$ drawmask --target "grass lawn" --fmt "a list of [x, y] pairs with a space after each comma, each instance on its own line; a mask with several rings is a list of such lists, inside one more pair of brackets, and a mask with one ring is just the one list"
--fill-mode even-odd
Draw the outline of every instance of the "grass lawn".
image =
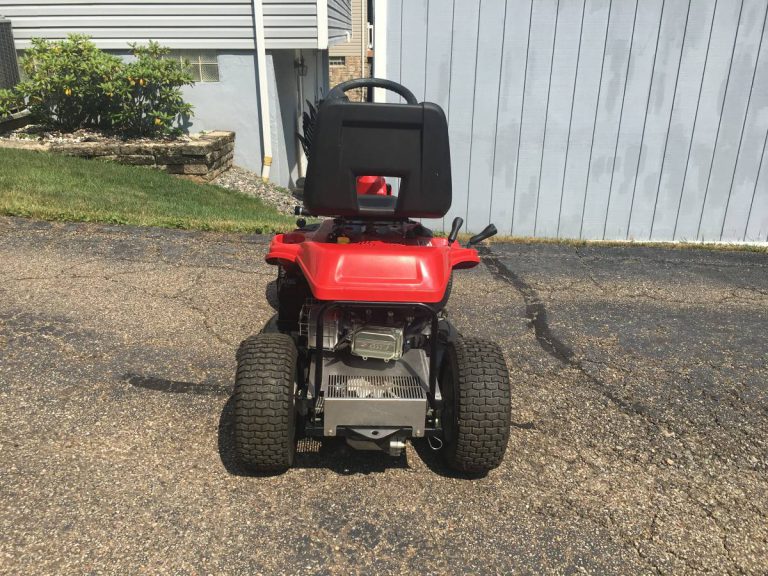
[[146, 168], [125, 166], [105, 161], [83, 159], [43, 153], [0, 148], [0, 214], [60, 221], [81, 221], [219, 231], [269, 233], [291, 229], [296, 219], [281, 215], [273, 208], [254, 198], [213, 185], [195, 183]]

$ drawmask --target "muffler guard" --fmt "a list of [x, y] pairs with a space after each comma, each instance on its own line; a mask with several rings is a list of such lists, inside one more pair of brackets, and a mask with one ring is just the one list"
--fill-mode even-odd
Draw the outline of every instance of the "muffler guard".
[[323, 373], [324, 377], [323, 390], [320, 406], [323, 416], [323, 435], [336, 437], [339, 427], [367, 436], [371, 440], [388, 436], [396, 430], [410, 429], [410, 436], [423, 438], [428, 406], [426, 376], [428, 368], [424, 352], [420, 350], [409, 350], [399, 361], [365, 360], [351, 356], [324, 358]]

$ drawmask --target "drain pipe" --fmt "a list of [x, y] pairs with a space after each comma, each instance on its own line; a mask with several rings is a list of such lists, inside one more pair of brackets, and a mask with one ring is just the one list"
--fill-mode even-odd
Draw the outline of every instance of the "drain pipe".
[[297, 135], [295, 139], [297, 148], [297, 169], [298, 179], [306, 177], [306, 158], [300, 141], [298, 135], [302, 128], [304, 103], [305, 99], [304, 92], [304, 78], [307, 73], [307, 66], [304, 59], [302, 50], [298, 49], [295, 52], [295, 66], [298, 94], [298, 99]]
[[[367, 2], [364, 0], [361, 7], [360, 35], [361, 53], [361, 77], [367, 77], [369, 76], [366, 71], [368, 44], [367, 13]], [[361, 94], [361, 99], [363, 102], [367, 101], [367, 97], [371, 90], [370, 88], [364, 88]]]
[[268, 181], [272, 162], [271, 130], [268, 85], [265, 42], [263, 8], [263, 0], [253, 0], [253, 8], [258, 75], [260, 112], [260, 124], [262, 135], [263, 167], [261, 175], [264, 182]]

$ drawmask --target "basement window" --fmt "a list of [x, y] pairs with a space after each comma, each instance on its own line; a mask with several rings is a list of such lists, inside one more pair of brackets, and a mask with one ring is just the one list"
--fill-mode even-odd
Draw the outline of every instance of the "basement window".
[[334, 67], [341, 67], [346, 66], [346, 56], [329, 56], [329, 66]]
[[26, 73], [21, 67], [21, 62], [24, 55], [24, 51], [18, 49], [16, 53], [17, 55], [17, 60], [20, 79], [21, 82], [27, 81], [29, 79]]
[[186, 66], [194, 81], [203, 83], [220, 82], [218, 59], [217, 52], [209, 50], [194, 50], [192, 51], [172, 51], [168, 57], [179, 61]]

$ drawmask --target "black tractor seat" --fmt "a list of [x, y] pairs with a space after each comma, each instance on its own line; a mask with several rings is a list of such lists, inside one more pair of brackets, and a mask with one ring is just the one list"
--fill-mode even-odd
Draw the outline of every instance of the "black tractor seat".
[[[437, 104], [426, 102], [418, 103], [411, 93], [398, 84], [380, 79], [345, 82], [332, 90], [317, 111], [304, 190], [304, 205], [308, 212], [317, 216], [336, 216], [356, 218], [442, 218], [451, 206], [451, 177], [448, 127], [444, 112]], [[359, 86], [361, 81], [366, 86], [378, 86], [393, 90], [406, 97], [406, 104], [349, 102], [343, 92]], [[394, 196], [357, 195], [357, 177], [371, 175], [400, 179], [399, 191]]]

